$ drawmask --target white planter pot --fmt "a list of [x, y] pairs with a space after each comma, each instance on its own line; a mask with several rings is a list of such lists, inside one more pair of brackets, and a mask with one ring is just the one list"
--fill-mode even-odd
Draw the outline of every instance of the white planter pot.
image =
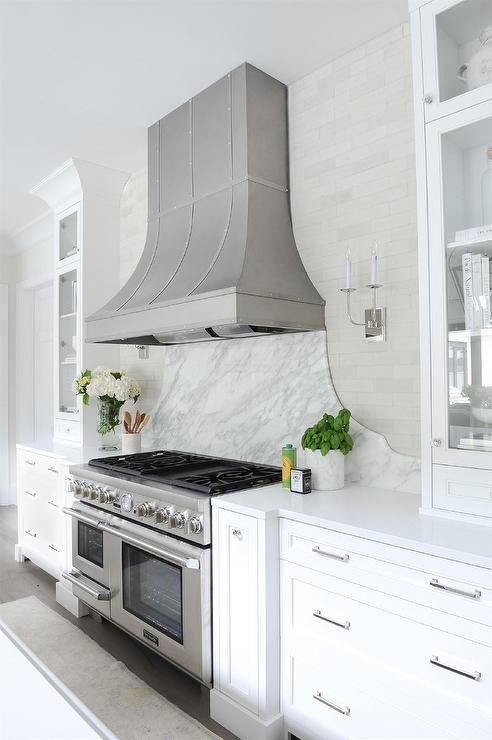
[[331, 450], [323, 457], [319, 450], [315, 451], [305, 450], [305, 467], [311, 469], [312, 475], [312, 489], [321, 491], [338, 490], [344, 488], [345, 456], [338, 450]]
[[130, 454], [139, 453], [141, 450], [141, 435], [138, 433], [134, 434], [122, 433], [121, 438], [122, 443], [121, 445], [122, 453], [126, 454]]

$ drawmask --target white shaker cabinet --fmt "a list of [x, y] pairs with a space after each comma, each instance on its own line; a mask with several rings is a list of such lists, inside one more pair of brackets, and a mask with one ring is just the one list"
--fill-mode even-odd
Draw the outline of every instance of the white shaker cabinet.
[[219, 500], [213, 500], [213, 611], [214, 617], [213, 636], [214, 687], [211, 693], [211, 717], [242, 738], [273, 740], [282, 737], [282, 724], [279, 712], [279, 664], [278, 583], [278, 539], [276, 519], [258, 519], [221, 506]]
[[418, 197], [421, 349], [422, 479], [423, 483], [422, 512], [488, 525], [492, 516], [492, 321], [490, 291], [492, 284], [492, 80], [492, 34], [492, 3], [480, 0], [432, 0], [418, 3], [412, 14], [412, 38], [414, 73]]

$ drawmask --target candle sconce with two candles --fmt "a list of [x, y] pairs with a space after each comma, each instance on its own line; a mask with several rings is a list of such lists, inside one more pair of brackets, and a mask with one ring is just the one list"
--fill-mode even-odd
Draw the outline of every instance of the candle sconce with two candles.
[[386, 308], [377, 308], [377, 289], [383, 286], [377, 282], [377, 244], [375, 244], [371, 256], [371, 278], [366, 287], [370, 289], [372, 294], [372, 307], [365, 309], [365, 318], [364, 322], [358, 322], [353, 319], [351, 313], [351, 294], [358, 289], [352, 287], [352, 264], [349, 250], [347, 253], [346, 258], [346, 288], [341, 288], [341, 292], [346, 293], [347, 309], [347, 315], [351, 323], [356, 326], [361, 326], [365, 327], [365, 339], [372, 342], [374, 341], [381, 342], [386, 341]]

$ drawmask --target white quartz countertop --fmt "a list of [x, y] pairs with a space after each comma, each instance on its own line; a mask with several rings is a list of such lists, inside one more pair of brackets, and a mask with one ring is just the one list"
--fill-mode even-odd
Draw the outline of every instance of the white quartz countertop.
[[273, 485], [248, 491], [223, 495], [212, 499], [212, 505], [229, 509], [260, 518], [275, 516], [298, 521], [400, 547], [492, 569], [492, 524], [466, 524], [442, 517], [419, 513], [420, 496], [396, 491], [350, 485], [339, 491], [316, 491], [306, 495], [292, 493], [278, 485]]
[[[45, 441], [38, 441], [26, 443], [17, 443], [17, 449], [36, 454], [42, 454], [50, 456], [57, 459], [62, 459], [67, 464], [71, 465], [87, 463], [90, 459], [113, 456], [121, 454], [121, 450], [103, 451], [95, 447], [81, 446], [57, 443], [50, 439]], [[142, 452], [147, 452], [158, 448], [154, 447], [142, 447]]]

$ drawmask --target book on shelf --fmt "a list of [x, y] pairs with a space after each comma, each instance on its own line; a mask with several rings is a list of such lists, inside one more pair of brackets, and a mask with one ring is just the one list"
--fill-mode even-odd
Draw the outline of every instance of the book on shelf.
[[484, 254], [467, 252], [462, 255], [463, 296], [465, 323], [465, 330], [474, 331], [491, 326], [490, 293], [490, 258]]
[[488, 450], [492, 451], [492, 433], [480, 432], [474, 433], [470, 432], [468, 436], [460, 438], [458, 448], [463, 449], [484, 450]]

